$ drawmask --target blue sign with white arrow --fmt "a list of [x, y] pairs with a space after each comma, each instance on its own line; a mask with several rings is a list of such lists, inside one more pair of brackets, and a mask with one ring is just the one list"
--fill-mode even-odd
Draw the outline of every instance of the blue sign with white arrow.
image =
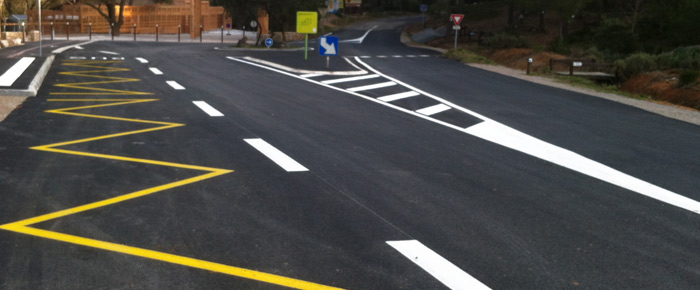
[[338, 50], [339, 38], [335, 36], [325, 36], [318, 39], [320, 40], [319, 44], [320, 44], [319, 54], [322, 56], [338, 55]]

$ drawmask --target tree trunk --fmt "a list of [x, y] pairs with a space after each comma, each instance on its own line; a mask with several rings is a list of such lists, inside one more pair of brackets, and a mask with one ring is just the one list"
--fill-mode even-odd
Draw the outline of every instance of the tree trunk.
[[511, 0], [508, 4], [508, 27], [513, 27], [514, 25], [514, 16], [513, 16], [515, 8], [515, 0]]
[[[4, 0], [0, 0], [0, 14], [2, 14], [2, 12]], [[2, 27], [0, 24], [0, 34], [2, 31]]]

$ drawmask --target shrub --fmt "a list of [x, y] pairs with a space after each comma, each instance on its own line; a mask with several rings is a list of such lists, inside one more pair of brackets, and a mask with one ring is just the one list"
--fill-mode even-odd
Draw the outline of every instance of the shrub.
[[678, 86], [681, 87], [695, 83], [700, 75], [700, 71], [696, 69], [686, 69], [680, 74], [679, 79]]
[[616, 61], [615, 65], [620, 77], [627, 79], [644, 72], [654, 71], [657, 67], [655, 57], [649, 54], [645, 53], [637, 53], [631, 55], [625, 59]]
[[524, 37], [511, 35], [503, 33], [495, 35], [488, 40], [488, 44], [491, 48], [498, 49], [523, 48], [530, 48], [531, 46], [530, 40]]

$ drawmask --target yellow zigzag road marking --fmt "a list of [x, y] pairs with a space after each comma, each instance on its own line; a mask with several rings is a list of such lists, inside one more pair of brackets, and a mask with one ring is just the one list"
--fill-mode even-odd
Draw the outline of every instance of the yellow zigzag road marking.
[[[151, 259], [217, 272], [298, 289], [340, 289], [332, 287], [267, 273], [176, 255], [72, 235], [30, 227], [35, 224], [123, 202], [166, 190], [194, 183], [232, 172], [232, 170], [184, 164], [162, 161], [61, 149], [57, 147], [144, 133], [184, 126], [184, 124], [80, 113], [74, 111], [104, 107], [126, 105], [158, 101], [157, 99], [49, 99], [50, 102], [107, 102], [102, 104], [73, 107], [45, 111], [49, 113], [136, 123], [151, 124], [157, 126], [151, 128], [124, 132], [38, 146], [30, 148], [35, 150], [97, 158], [164, 166], [186, 169], [204, 171], [204, 174], [178, 181], [67, 209], [30, 218], [11, 223], [0, 225], [1, 229], [48, 239]], [[69, 65], [86, 67], [101, 68], [100, 70], [66, 73], [61, 74], [98, 78], [113, 79], [109, 83], [138, 80], [132, 79], [91, 75], [86, 73], [128, 71], [128, 69], [93, 66], [88, 64], [99, 63], [116, 63], [112, 61], [85, 61], [80, 64], [71, 62]], [[140, 92], [100, 89], [92, 87], [83, 87], [84, 83], [76, 83], [68, 85], [55, 85], [61, 87], [69, 87], [89, 90], [121, 92], [120, 94], [149, 94]], [[93, 82], [89, 84], [100, 84], [108, 82]]]
[[56, 84], [55, 87], [71, 88], [81, 90], [86, 90], [89, 92], [51, 92], [50, 95], [153, 95], [151, 93], [123, 90], [101, 88], [92, 86], [90, 85], [130, 82], [137, 82], [141, 79], [131, 78], [115, 77], [99, 75], [94, 75], [97, 73], [105, 73], [130, 71], [130, 69], [124, 68], [99, 66], [96, 64], [108, 64], [119, 63], [122, 61], [69, 61], [62, 65], [69, 66], [89, 68], [93, 68], [96, 70], [72, 71], [58, 73], [61, 75], [102, 79], [102, 81], [84, 82], [60, 84]]

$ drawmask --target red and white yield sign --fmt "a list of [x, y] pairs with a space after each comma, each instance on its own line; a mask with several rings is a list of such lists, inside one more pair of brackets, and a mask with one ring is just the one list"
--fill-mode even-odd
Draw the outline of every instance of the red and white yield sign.
[[464, 19], [464, 15], [462, 14], [451, 14], [451, 20], [454, 24], [455, 25], [460, 25], [461, 21]]

